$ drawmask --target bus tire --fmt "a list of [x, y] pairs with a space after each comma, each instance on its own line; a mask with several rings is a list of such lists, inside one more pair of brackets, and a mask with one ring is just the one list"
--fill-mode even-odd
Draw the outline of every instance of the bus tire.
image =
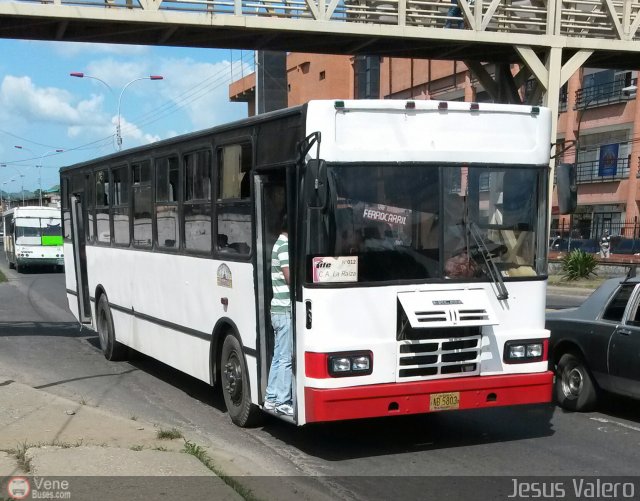
[[126, 353], [126, 347], [120, 343], [116, 341], [115, 332], [112, 315], [110, 309], [108, 300], [106, 294], [101, 294], [96, 310], [96, 322], [100, 345], [105, 358], [110, 361], [117, 361], [125, 359]]
[[25, 267], [20, 265], [18, 261], [16, 259], [15, 265], [15, 269], [17, 273], [24, 273], [24, 271]]
[[582, 412], [590, 411], [595, 407], [597, 400], [597, 388], [589, 371], [583, 359], [579, 356], [573, 353], [565, 353], [561, 357], [558, 363], [556, 376], [555, 387], [556, 398], [560, 406], [567, 410]]
[[10, 261], [7, 263], [9, 264], [9, 268], [11, 269], [15, 269], [15, 263]]
[[222, 346], [220, 372], [224, 400], [230, 417], [233, 423], [241, 427], [250, 427], [258, 424], [262, 414], [257, 406], [252, 403], [246, 362], [239, 342], [234, 335], [228, 334], [225, 338]]

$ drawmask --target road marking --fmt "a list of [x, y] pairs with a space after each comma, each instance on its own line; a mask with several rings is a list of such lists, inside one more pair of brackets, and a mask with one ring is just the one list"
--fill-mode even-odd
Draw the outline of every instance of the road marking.
[[635, 431], [640, 432], [640, 427], [638, 427], [619, 422], [610, 420], [604, 418], [600, 418], [592, 417], [589, 419], [602, 423], [613, 424], [621, 427]]

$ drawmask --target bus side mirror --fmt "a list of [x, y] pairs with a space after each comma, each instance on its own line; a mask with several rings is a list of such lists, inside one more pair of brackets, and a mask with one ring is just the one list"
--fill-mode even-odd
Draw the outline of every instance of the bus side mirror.
[[557, 180], [557, 193], [559, 212], [561, 214], [570, 214], [576, 211], [577, 203], [577, 193], [576, 170], [575, 164], [563, 163], [559, 163], [556, 168]]
[[307, 162], [306, 170], [305, 183], [307, 204], [309, 208], [324, 209], [327, 204], [328, 192], [326, 162], [320, 159], [312, 159]]

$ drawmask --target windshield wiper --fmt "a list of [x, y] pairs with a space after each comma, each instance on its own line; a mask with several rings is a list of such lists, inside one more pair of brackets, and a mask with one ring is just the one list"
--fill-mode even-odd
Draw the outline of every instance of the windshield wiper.
[[489, 275], [495, 286], [495, 292], [498, 300], [506, 300], [509, 296], [508, 291], [502, 279], [501, 275], [481, 234], [475, 222], [469, 222], [468, 226], [470, 234], [474, 241], [476, 246], [480, 251], [484, 260]]

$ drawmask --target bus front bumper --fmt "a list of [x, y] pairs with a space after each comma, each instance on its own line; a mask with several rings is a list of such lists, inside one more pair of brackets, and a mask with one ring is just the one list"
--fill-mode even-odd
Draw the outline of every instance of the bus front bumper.
[[542, 373], [528, 374], [515, 374], [495, 376], [480, 376], [400, 383], [392, 383], [332, 389], [305, 388], [306, 423], [401, 415], [435, 412], [431, 407], [432, 395], [454, 393], [458, 393], [458, 405], [455, 409], [475, 409], [525, 404], [548, 403], [552, 399], [553, 371], [547, 371]]
[[16, 257], [17, 264], [24, 267], [33, 266], [54, 266], [52, 265], [60, 266], [64, 266], [64, 258], [55, 258], [57, 257], [49, 258], [43, 258], [21, 257]]

